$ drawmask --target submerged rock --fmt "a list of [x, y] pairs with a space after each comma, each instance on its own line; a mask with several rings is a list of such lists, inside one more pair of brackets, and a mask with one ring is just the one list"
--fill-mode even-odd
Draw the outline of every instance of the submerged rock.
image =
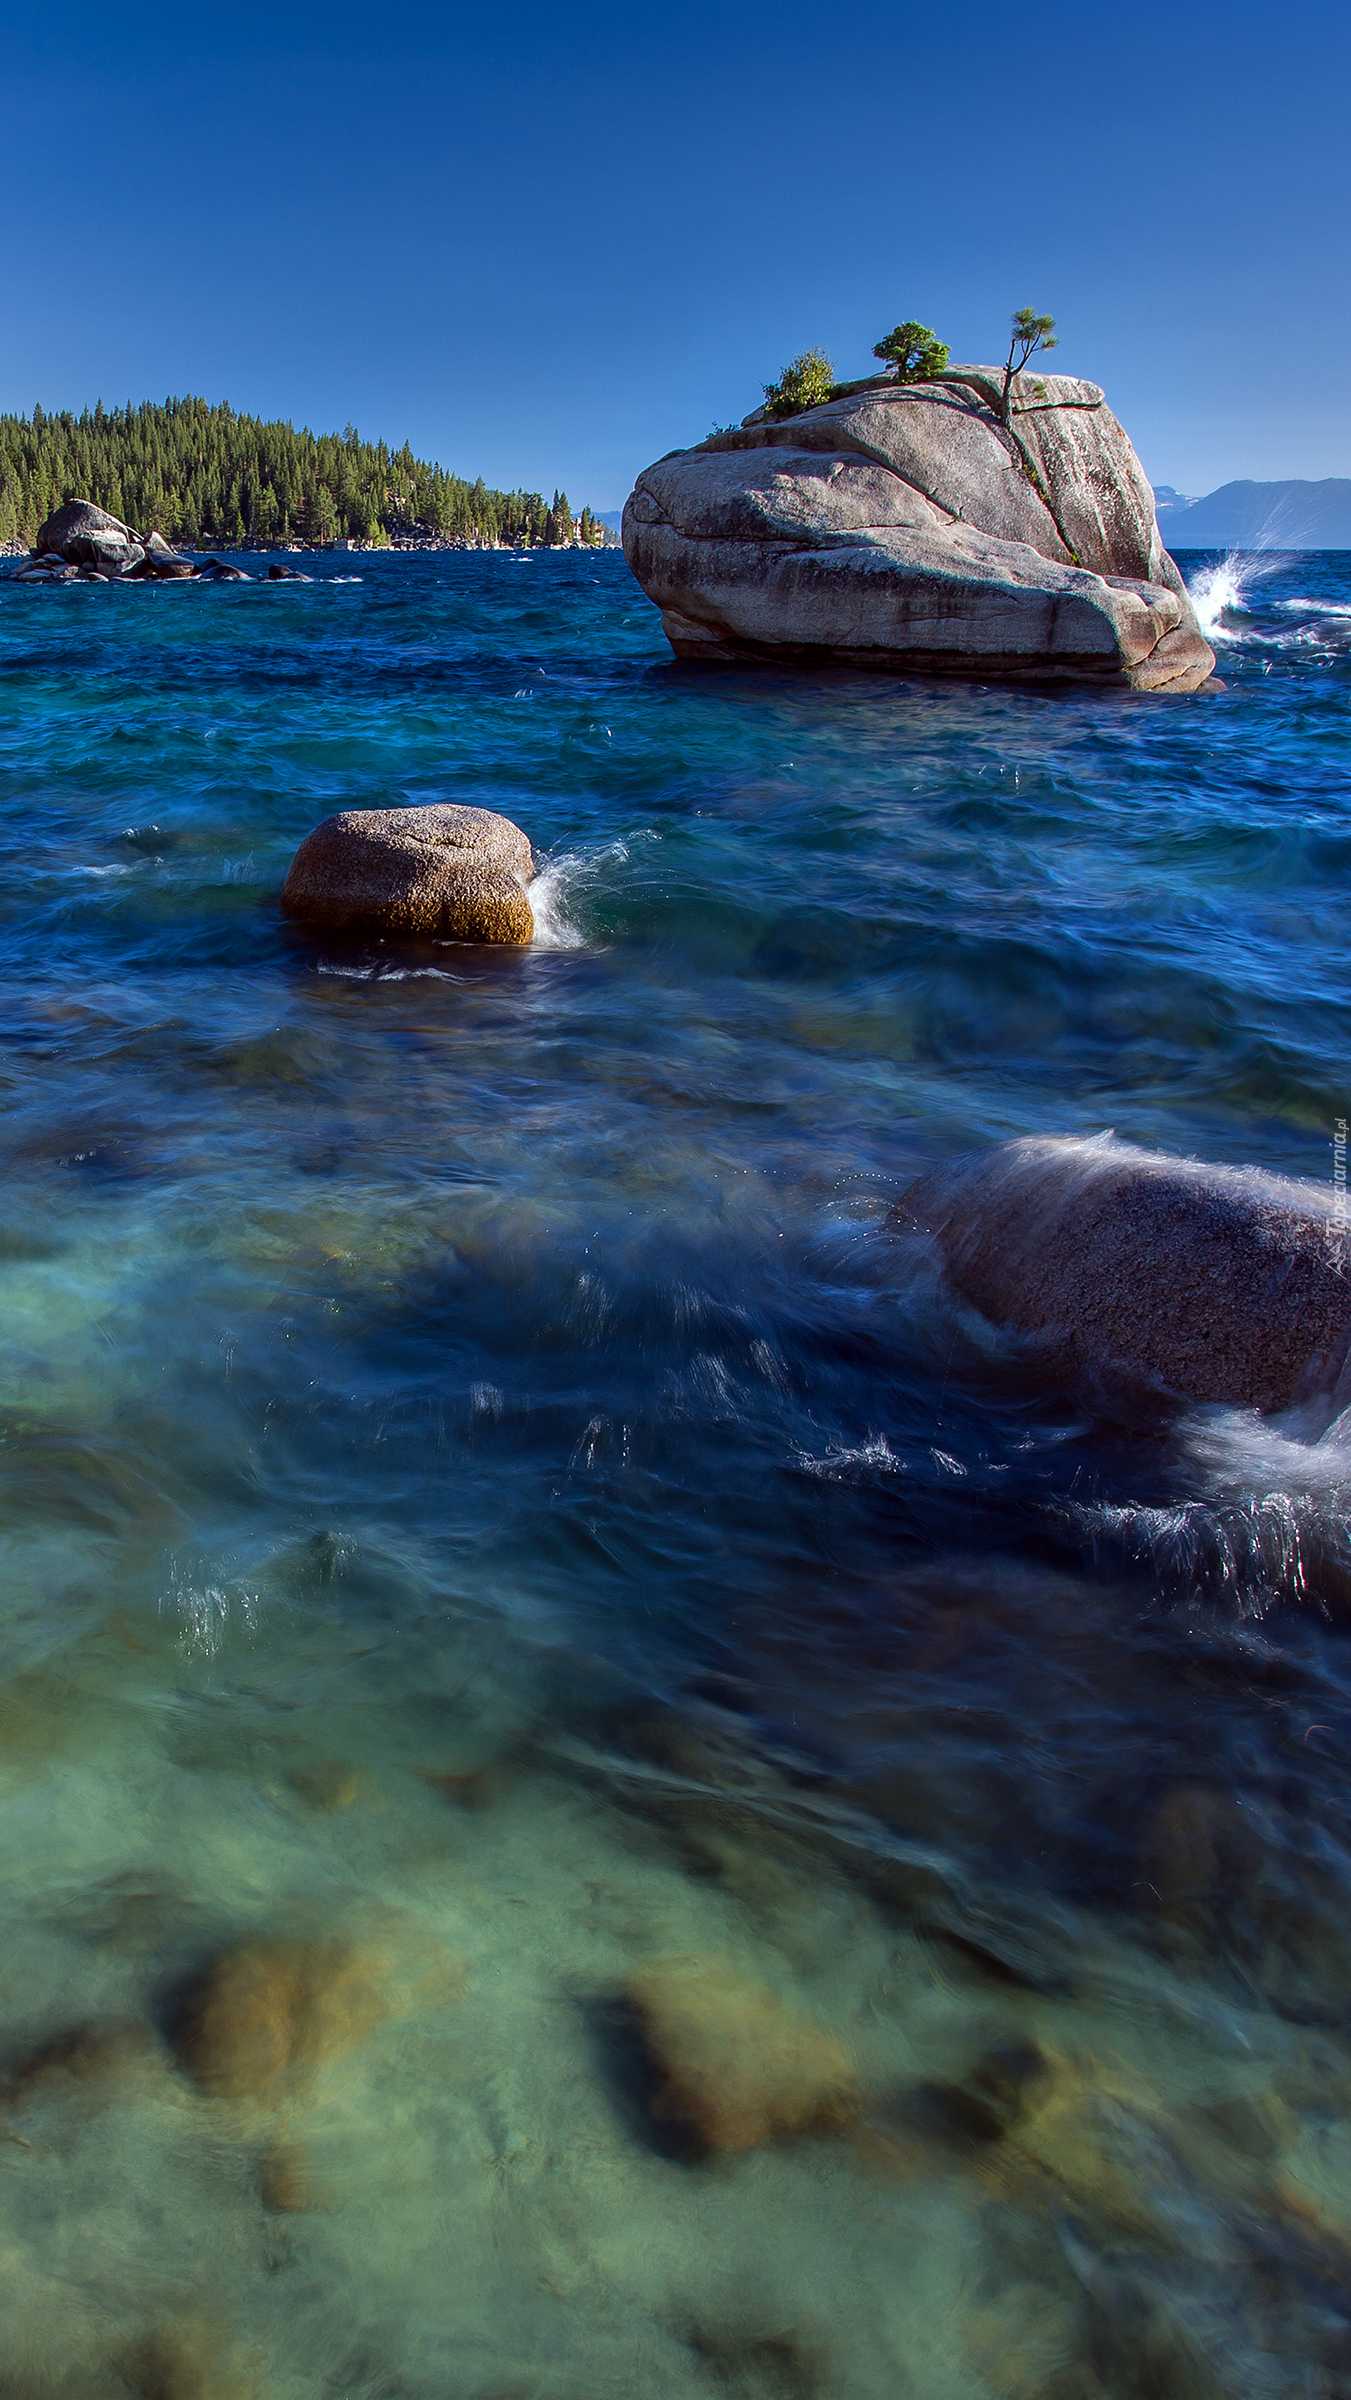
[[185, 2063], [202, 2087], [221, 2098], [274, 2101], [305, 2085], [320, 2066], [344, 2058], [384, 2021], [389, 2012], [384, 1960], [374, 1952], [338, 1941], [261, 1937], [231, 1952], [212, 1969], [194, 1996], [177, 2044]]
[[829, 2389], [830, 2375], [828, 2356], [819, 2342], [792, 2329], [761, 2331], [745, 2325], [718, 2322], [692, 2327], [687, 2337], [689, 2346], [723, 2390], [748, 2400], [812, 2400]]
[[1016, 678], [1097, 677], [1152, 690], [1193, 691], [1215, 667], [1179, 573], [1159, 538], [1151, 486], [1099, 387], [1065, 376], [1019, 377], [1010, 425], [1001, 423], [999, 370], [973, 366], [915, 386], [879, 379], [783, 422], [756, 416], [643, 470], [623, 514], [624, 551], [637, 578], [663, 611], [663, 624], [676, 655], [689, 658], [786, 657], [801, 661]]
[[259, 2192], [264, 2207], [270, 2214], [297, 2214], [309, 2212], [316, 2204], [316, 2188], [305, 2154], [294, 2142], [282, 2141], [271, 2146], [260, 2161]]
[[806, 2020], [723, 1958], [693, 1957], [657, 1962], [632, 1978], [626, 1994], [636, 2012], [656, 2079], [654, 2113], [686, 2127], [707, 2150], [741, 2151], [759, 2147], [781, 2135], [840, 2128], [854, 2116], [859, 2097], [850, 2056], [842, 2040]]
[[955, 1289], [989, 1319], [1033, 1337], [1049, 1363], [1062, 1370], [1123, 1376], [1192, 1401], [1231, 1403], [1270, 1412], [1334, 1391], [1351, 1346], [1351, 1280], [1344, 1271], [1350, 1234], [1328, 1193], [1316, 1186], [1247, 1168], [1216, 1167], [1140, 1150], [1105, 1134], [1092, 1139], [1029, 1138], [961, 1157], [910, 1187], [890, 1222], [934, 1236]]
[[521, 945], [532, 940], [535, 919], [524, 887], [534, 868], [528, 838], [505, 817], [473, 807], [429, 807], [345, 812], [327, 819], [300, 845], [283, 890], [284, 912], [335, 932], [363, 931]]
[[1164, 2245], [1200, 2239], [1202, 2220], [1195, 2193], [1171, 2142], [1168, 2126], [1153, 2092], [1124, 2074], [1105, 2072], [1096, 2065], [1054, 2056], [1048, 2058], [1007, 2138], [1011, 2154], [1050, 2177], [1067, 2192], [1082, 2219], [1120, 2232], [1147, 2236]]
[[289, 1778], [292, 1788], [305, 1800], [317, 1808], [329, 1812], [345, 1811], [356, 1799], [361, 1787], [361, 1777], [343, 1760], [327, 1760], [296, 1770]]
[[140, 2019], [84, 2023], [49, 2039], [14, 2064], [5, 2080], [9, 2105], [15, 2109], [51, 2102], [74, 2103], [91, 2112], [127, 2098], [140, 2096], [162, 2077], [167, 2062], [148, 2023]]
[[242, 2364], [225, 2329], [211, 2318], [188, 2312], [146, 2331], [123, 2352], [116, 2363], [123, 2386], [144, 2400], [255, 2400], [259, 2382], [251, 2364]]

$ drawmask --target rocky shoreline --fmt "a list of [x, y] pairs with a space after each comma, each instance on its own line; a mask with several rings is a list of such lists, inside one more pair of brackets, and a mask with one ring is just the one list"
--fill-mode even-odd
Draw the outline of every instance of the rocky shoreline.
[[[190, 548], [170, 545], [157, 529], [144, 536], [88, 499], [74, 499], [53, 513], [41, 526], [31, 551], [16, 543], [0, 545], [0, 557], [20, 562], [8, 580], [26, 583], [127, 580], [250, 580], [248, 571], [217, 554], [221, 550], [234, 557], [275, 558], [279, 549], [289, 555], [308, 556], [343, 552], [353, 554], [497, 550], [512, 551], [523, 545], [468, 537], [443, 537], [420, 532], [377, 543], [346, 539], [317, 544], [220, 544], [205, 556]], [[618, 546], [607, 527], [607, 540], [599, 545], [580, 541], [525, 546], [562, 551]], [[274, 562], [267, 570], [268, 580], [305, 579]]]
[[24, 583], [54, 583], [75, 580], [98, 581], [243, 580], [243, 571], [214, 556], [198, 561], [173, 548], [156, 529], [145, 537], [90, 501], [76, 499], [56, 510], [40, 527], [34, 547], [12, 579]]

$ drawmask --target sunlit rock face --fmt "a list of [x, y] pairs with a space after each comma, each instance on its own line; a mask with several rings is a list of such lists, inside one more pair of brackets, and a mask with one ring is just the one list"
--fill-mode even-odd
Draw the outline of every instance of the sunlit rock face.
[[325, 820], [300, 844], [281, 895], [283, 911], [318, 928], [338, 933], [360, 931], [517, 945], [529, 944], [535, 928], [526, 888], [534, 864], [529, 839], [508, 818], [475, 807], [423, 807], [346, 811]]
[[1009, 425], [1002, 423], [1000, 373], [976, 366], [916, 386], [878, 380], [784, 422], [756, 416], [644, 470], [624, 511], [623, 540], [630, 567], [662, 611], [666, 634], [679, 657], [732, 658], [761, 655], [813, 662], [1026, 679], [1105, 678], [1146, 690], [1195, 691], [1216, 663], [1157, 528], [1153, 494], [1128, 438], [1096, 386], [1065, 376], [1018, 377]]
[[1345, 1370], [1351, 1327], [1351, 1280], [1344, 1271], [1351, 1238], [1331, 1195], [1313, 1185], [1252, 1170], [1211, 1166], [1148, 1152], [1105, 1135], [1091, 1140], [1033, 1137], [965, 1155], [910, 1188], [892, 1221], [935, 1237], [951, 1282], [985, 1317], [1033, 1337], [1051, 1364], [1133, 1377], [1197, 1402], [1229, 1402], [1271, 1412], [1333, 1392]]

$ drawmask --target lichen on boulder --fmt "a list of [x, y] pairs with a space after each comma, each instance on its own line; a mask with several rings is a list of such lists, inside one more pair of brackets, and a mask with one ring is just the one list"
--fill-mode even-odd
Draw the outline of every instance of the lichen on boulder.
[[333, 933], [378, 933], [524, 946], [533, 939], [534, 918], [526, 887], [534, 866], [529, 839], [508, 818], [486, 810], [460, 806], [426, 806], [394, 809], [344, 811], [327, 819], [301, 843], [287, 877], [281, 901], [286, 914]]

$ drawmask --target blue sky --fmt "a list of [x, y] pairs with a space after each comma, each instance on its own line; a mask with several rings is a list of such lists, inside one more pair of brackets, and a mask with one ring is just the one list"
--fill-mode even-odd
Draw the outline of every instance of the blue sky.
[[196, 391], [253, 412], [401, 440], [461, 471], [615, 507], [644, 462], [746, 412], [790, 354], [819, 341], [844, 375], [870, 371], [873, 340], [908, 315], [932, 325], [962, 359], [1000, 354], [1010, 308], [1027, 303], [1059, 320], [1058, 367], [1102, 381], [1155, 480], [1201, 493], [1232, 477], [1351, 475], [1348, 212], [1351, 13], [1345, 5], [1217, 6], [853, 5], [848, 9], [685, 0], [679, 9], [308, 5], [32, 7], [0, 6], [7, 130], [1, 163], [0, 406], [30, 410]]

